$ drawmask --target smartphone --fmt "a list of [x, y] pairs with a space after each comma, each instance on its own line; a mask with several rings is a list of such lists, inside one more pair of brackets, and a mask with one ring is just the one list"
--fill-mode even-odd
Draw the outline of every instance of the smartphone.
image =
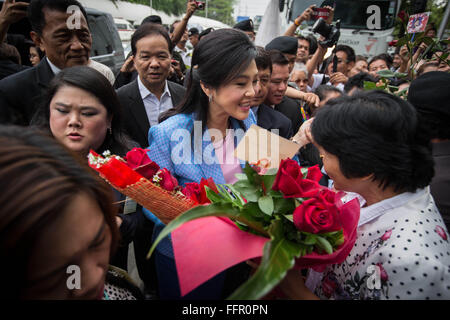
[[329, 16], [329, 9], [325, 8], [321, 8], [313, 7], [313, 12], [312, 17], [311, 19], [315, 21], [316, 20], [320, 19], [318, 18], [324, 18], [322, 19], [327, 20]]

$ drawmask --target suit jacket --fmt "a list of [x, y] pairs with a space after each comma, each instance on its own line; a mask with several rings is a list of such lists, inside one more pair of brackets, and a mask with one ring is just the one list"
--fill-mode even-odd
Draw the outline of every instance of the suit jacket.
[[30, 68], [30, 67], [22, 65], [17, 64], [12, 61], [7, 59], [8, 60], [0, 60], [0, 80], [5, 78], [9, 76], [22, 71]]
[[257, 125], [263, 128], [268, 130], [277, 129], [279, 130], [279, 136], [289, 139], [293, 136], [292, 123], [289, 118], [288, 118], [283, 114], [264, 104], [262, 104], [258, 107], [257, 114]]
[[[125, 129], [131, 138], [140, 144], [140, 146], [144, 148], [148, 146], [148, 134], [150, 126], [144, 104], [140, 93], [137, 78], [134, 81], [120, 88], [117, 92], [117, 94], [123, 109], [123, 113]], [[178, 84], [168, 81], [168, 88], [170, 92], [173, 105], [174, 107], [181, 102], [184, 96], [186, 89]]]
[[301, 113], [300, 104], [298, 101], [285, 96], [280, 104], [276, 105], [275, 109], [283, 114], [288, 118], [291, 120], [293, 133], [295, 135], [298, 131], [300, 127], [303, 123], [303, 118]]
[[0, 83], [0, 123], [7, 124], [14, 124], [26, 126], [29, 125], [31, 119], [39, 105], [43, 95], [54, 75], [46, 59], [43, 59], [37, 66], [12, 75], [1, 80]]

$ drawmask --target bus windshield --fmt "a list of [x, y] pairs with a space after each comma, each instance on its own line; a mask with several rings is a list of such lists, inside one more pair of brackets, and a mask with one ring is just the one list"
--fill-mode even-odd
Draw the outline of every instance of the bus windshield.
[[[367, 13], [367, 8], [372, 5], [376, 5], [380, 8], [381, 20], [381, 30], [392, 28], [394, 25], [397, 8], [397, 0], [380, 0], [376, 1], [370, 0], [327, 0], [323, 1], [313, 0], [294, 0], [289, 13], [290, 20], [292, 21], [301, 14], [305, 9], [314, 4], [319, 7], [323, 7], [328, 6], [332, 7], [335, 5], [334, 21], [341, 20], [341, 28], [356, 29], [368, 29], [367, 24], [367, 20], [373, 13], [371, 12]], [[309, 21], [307, 25], [312, 25], [315, 21]]]

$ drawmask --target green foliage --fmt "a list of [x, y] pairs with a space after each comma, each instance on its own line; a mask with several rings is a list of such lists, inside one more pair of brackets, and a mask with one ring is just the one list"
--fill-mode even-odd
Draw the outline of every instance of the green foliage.
[[[264, 175], [260, 175], [247, 163], [242, 174], [235, 175], [239, 180], [234, 184], [217, 185], [218, 194], [207, 187], [205, 189], [208, 197], [212, 204], [204, 206], [200, 205], [189, 210], [172, 221], [164, 228], [155, 241], [147, 257], [149, 257], [159, 242], [173, 231], [184, 223], [199, 218], [212, 216], [227, 217], [234, 221], [241, 230], [265, 237], [270, 238], [264, 247], [263, 257], [261, 263], [253, 276], [234, 292], [228, 299], [258, 299], [262, 297], [280, 283], [290, 269], [294, 266], [296, 258], [309, 254], [314, 251], [320, 254], [330, 254], [344, 242], [343, 230], [328, 233], [314, 234], [298, 230], [293, 222], [293, 212], [305, 199], [284, 198], [282, 193], [271, 189], [276, 177], [277, 171], [270, 170]], [[307, 176], [307, 169], [302, 171], [303, 175]]]
[[[208, 0], [208, 18], [220, 21], [230, 26], [234, 25], [235, 22], [233, 17], [233, 13], [234, 9], [233, 7], [236, 1], [237, 0]], [[197, 10], [195, 13], [196, 16], [206, 17], [206, 10]]]

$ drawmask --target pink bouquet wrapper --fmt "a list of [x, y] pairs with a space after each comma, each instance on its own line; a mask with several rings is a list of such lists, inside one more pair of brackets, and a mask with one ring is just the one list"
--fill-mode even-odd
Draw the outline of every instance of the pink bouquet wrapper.
[[262, 256], [265, 243], [270, 239], [258, 236], [242, 231], [228, 218], [206, 217], [187, 222], [172, 232], [172, 241], [181, 294], [183, 296], [221, 272], [239, 263], [253, 258]]
[[[255, 258], [262, 257], [264, 246], [269, 239], [240, 230], [230, 219], [220, 217], [206, 217], [187, 222], [172, 232], [172, 241], [181, 294], [183, 296], [221, 272], [241, 262]], [[330, 255], [313, 253], [304, 256], [296, 260], [295, 268], [312, 268], [321, 273], [327, 265], [343, 262], [350, 252], [356, 239], [356, 230], [359, 217], [359, 201], [355, 199], [342, 206], [342, 218], [345, 241], [337, 250]]]

